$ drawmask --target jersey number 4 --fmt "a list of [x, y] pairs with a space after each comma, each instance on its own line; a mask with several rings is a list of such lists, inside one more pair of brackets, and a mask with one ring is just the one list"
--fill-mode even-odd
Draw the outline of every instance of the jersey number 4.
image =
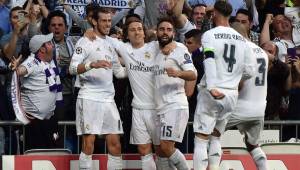
[[[227, 71], [230, 72], [234, 71], [233, 70], [233, 66], [236, 62], [235, 55], [235, 45], [230, 45], [230, 49], [228, 49], [229, 47], [229, 45], [227, 44], [225, 44], [224, 49], [223, 57], [226, 63], [228, 63], [228, 67]], [[228, 57], [228, 52], [229, 50], [229, 55]]]

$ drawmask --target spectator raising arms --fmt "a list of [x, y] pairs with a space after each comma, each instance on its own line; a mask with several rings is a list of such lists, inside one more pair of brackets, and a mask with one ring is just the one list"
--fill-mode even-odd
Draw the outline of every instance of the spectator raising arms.
[[[20, 59], [14, 60], [12, 68], [16, 70], [16, 74], [21, 78], [21, 91], [20, 96], [21, 100], [20, 105], [24, 110], [27, 117], [31, 119], [31, 123], [26, 126], [26, 149], [48, 148], [52, 148], [56, 147], [55, 142], [57, 138], [57, 122], [52, 118], [56, 105], [62, 102], [62, 94], [61, 92], [62, 88], [60, 81], [58, 69], [53, 59], [53, 45], [51, 41], [53, 37], [52, 33], [47, 35], [36, 35], [31, 39], [29, 44], [31, 55], [19, 66], [17, 66]], [[13, 109], [18, 109], [15, 104]]]

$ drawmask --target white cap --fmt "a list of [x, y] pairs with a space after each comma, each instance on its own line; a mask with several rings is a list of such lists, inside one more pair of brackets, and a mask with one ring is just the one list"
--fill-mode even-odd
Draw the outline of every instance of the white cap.
[[34, 53], [36, 53], [44, 43], [51, 41], [53, 38], [53, 33], [51, 33], [47, 35], [36, 35], [32, 37], [29, 43], [29, 47], [31, 52]]

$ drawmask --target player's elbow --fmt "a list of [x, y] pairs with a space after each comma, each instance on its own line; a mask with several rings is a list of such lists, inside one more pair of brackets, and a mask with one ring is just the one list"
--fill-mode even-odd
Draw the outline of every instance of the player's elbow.
[[194, 92], [194, 88], [190, 89], [185, 89], [185, 93], [187, 97], [191, 97], [192, 96]]
[[187, 81], [193, 81], [197, 79], [197, 70], [195, 69], [192, 71], [190, 71], [190, 75], [189, 78], [191, 78]]
[[193, 72], [193, 73], [190, 80], [188, 81], [193, 81], [197, 79], [197, 74]]

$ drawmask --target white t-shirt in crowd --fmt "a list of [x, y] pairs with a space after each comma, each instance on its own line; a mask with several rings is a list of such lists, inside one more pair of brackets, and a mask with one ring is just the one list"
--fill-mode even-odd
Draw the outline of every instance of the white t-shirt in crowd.
[[[56, 105], [56, 97], [57, 93], [49, 91], [49, 84], [47, 84], [47, 80], [44, 68], [34, 56], [32, 53], [21, 65], [27, 69], [27, 73], [21, 80], [21, 103], [26, 113], [30, 114], [36, 118], [43, 120], [44, 119], [49, 119], [54, 113]], [[50, 63], [44, 62], [45, 66], [50, 70], [48, 71], [55, 71], [52, 69], [55, 65], [53, 59]]]

